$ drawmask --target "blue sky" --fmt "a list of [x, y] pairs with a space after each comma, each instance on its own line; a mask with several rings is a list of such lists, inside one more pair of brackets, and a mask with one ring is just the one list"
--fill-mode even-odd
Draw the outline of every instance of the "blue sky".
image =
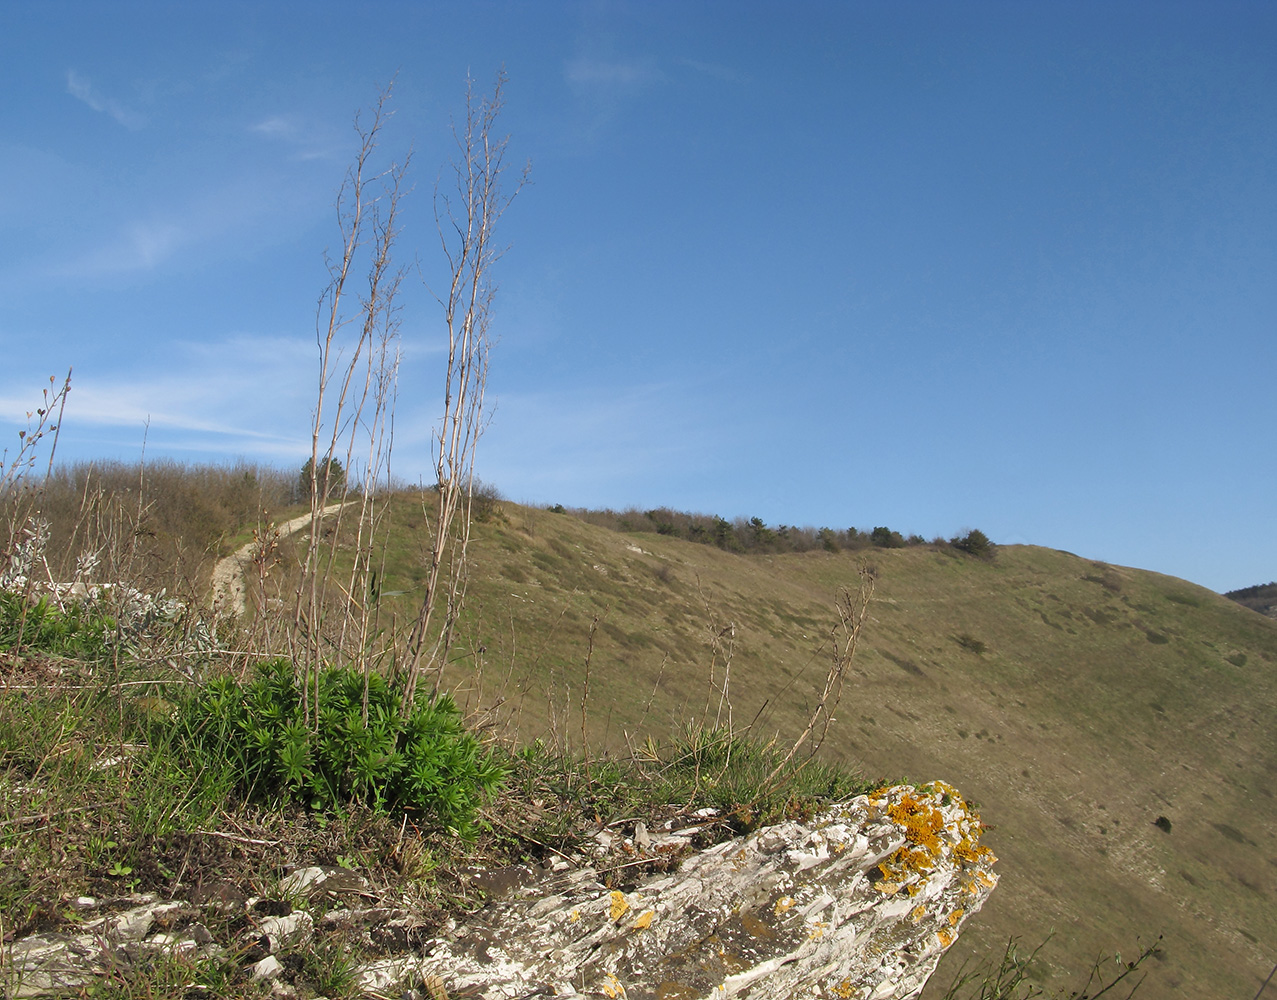
[[[438, 274], [430, 197], [469, 70], [482, 87], [505, 65], [511, 158], [532, 160], [532, 181], [504, 217], [490, 394], [496, 405], [477, 470], [513, 500], [586, 506], [671, 507], [801, 525], [895, 529], [930, 537], [978, 526], [998, 542], [1031, 542], [1231, 589], [1277, 578], [1277, 7], [1269, 3], [342, 3], [201, 4], [8, 0], [0, 10], [0, 417], [8, 444], [49, 375], [75, 370], [59, 456], [135, 460], [145, 452], [193, 461], [257, 460], [296, 469], [306, 457], [315, 372], [314, 322], [325, 249], [336, 244], [332, 199], [354, 148], [351, 118], [397, 72], [388, 153], [413, 145], [415, 172], [399, 251]], [[426, 476], [428, 435], [438, 404], [441, 320], [416, 279], [405, 286], [395, 472]]]

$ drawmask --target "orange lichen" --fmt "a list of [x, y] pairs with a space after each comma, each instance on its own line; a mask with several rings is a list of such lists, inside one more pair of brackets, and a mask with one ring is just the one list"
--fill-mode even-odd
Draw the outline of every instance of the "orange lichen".
[[[876, 886], [879, 890], [890, 894], [915, 875], [925, 875], [934, 870], [939, 852], [933, 852], [923, 848], [911, 849], [907, 846], [901, 846], [886, 859], [877, 865], [884, 879]], [[890, 891], [884, 886], [888, 883], [892, 884]]]
[[832, 987], [832, 992], [837, 996], [843, 1000], [851, 1000], [854, 994], [854, 990], [852, 986], [849, 978], [845, 978], [836, 985]]
[[965, 911], [961, 908], [959, 908], [950, 913], [948, 917], [948, 921], [950, 925], [956, 927], [962, 918]]
[[904, 828], [908, 841], [933, 853], [939, 852], [941, 846], [939, 835], [945, 828], [945, 819], [943, 813], [933, 805], [929, 798], [906, 793], [897, 801], [887, 806], [886, 813], [893, 821]]
[[629, 909], [629, 905], [625, 898], [624, 894], [619, 891], [613, 890], [610, 895], [610, 918], [613, 922], [619, 920], [625, 913]]
[[633, 925], [633, 929], [640, 930], [649, 928], [655, 915], [653, 910], [647, 910], [638, 918]]
[[978, 843], [984, 827], [954, 788], [938, 781], [918, 789], [901, 786], [882, 789], [868, 796], [871, 808], [879, 817], [889, 820], [904, 831], [904, 844], [878, 865], [882, 878], [875, 887], [881, 892], [892, 895], [903, 885], [911, 895], [919, 893], [926, 878], [946, 856], [959, 868], [986, 867], [997, 861], [990, 850]]
[[778, 916], [792, 908], [795, 904], [794, 898], [788, 896], [782, 896], [776, 902], [774, 908], [774, 913]]
[[613, 1000], [620, 998], [625, 996], [625, 988], [613, 973], [609, 973], [605, 981], [601, 984], [601, 988], [605, 995]]
[[922, 904], [918, 904], [910, 914], [910, 921], [915, 924], [919, 923], [926, 914], [926, 907]]
[[944, 929], [937, 931], [937, 937], [940, 943], [941, 947], [947, 949], [956, 939], [956, 934]]

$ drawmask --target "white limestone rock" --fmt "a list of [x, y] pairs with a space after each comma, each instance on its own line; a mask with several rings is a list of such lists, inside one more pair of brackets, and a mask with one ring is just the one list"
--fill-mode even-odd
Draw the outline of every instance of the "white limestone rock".
[[848, 1000], [904, 1000], [917, 996], [965, 920], [979, 909], [998, 880], [990, 869], [996, 858], [979, 842], [982, 825], [954, 789], [938, 782], [923, 787], [895, 786], [835, 807], [808, 823], [787, 822], [714, 847], [685, 860], [676, 873], [653, 878], [627, 892], [606, 887], [594, 868], [548, 876], [480, 913], [447, 936], [430, 943], [413, 974], [439, 976], [451, 992], [468, 991], [487, 1000], [507, 1000], [540, 990], [543, 996], [649, 1000], [767, 1000], [788, 995]]

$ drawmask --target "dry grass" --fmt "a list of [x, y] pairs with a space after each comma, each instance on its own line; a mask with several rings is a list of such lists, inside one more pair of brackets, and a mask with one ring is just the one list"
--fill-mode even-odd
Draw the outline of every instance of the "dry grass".
[[[1034, 942], [1055, 934], [1039, 957], [1058, 977], [1083, 967], [1104, 949], [1166, 933], [1141, 995], [1254, 991], [1272, 964], [1264, 943], [1277, 940], [1277, 801], [1274, 797], [1277, 625], [1207, 590], [1157, 574], [1092, 563], [1060, 551], [1006, 546], [991, 563], [938, 547], [745, 557], [655, 534], [620, 534], [556, 513], [504, 504], [504, 515], [475, 528], [468, 607], [449, 676], [462, 698], [500, 726], [570, 744], [576, 736], [587, 636], [597, 616], [589, 691], [592, 746], [622, 748], [647, 734], [667, 734], [703, 707], [714, 630], [729, 622], [736, 628], [730, 691], [737, 725], [763, 737], [801, 731], [820, 697], [837, 588], [853, 584], [866, 561], [877, 571], [877, 593], [825, 752], [872, 775], [949, 779], [982, 805], [1003, 876], [1002, 886], [945, 963], [996, 950], [1014, 933]], [[386, 591], [414, 590], [407, 528], [392, 533]], [[1174, 822], [1170, 835], [1153, 824], [1163, 814]]]
[[[1055, 934], [1039, 955], [1047, 981], [1064, 986], [1102, 952], [1165, 933], [1140, 996], [1253, 994], [1272, 964], [1264, 944], [1277, 940], [1274, 789], [1277, 624], [1186, 582], [1033, 547], [1004, 547], [991, 562], [929, 547], [743, 556], [653, 533], [628, 536], [552, 512], [502, 504], [474, 528], [468, 596], [446, 678], [487, 733], [542, 740], [555, 765], [528, 760], [530, 796], [504, 799], [492, 816], [522, 833], [495, 832], [486, 849], [494, 860], [561, 845], [612, 809], [628, 809], [636, 782], [617, 769], [647, 740], [689, 739], [686, 723], [719, 709], [706, 667], [730, 652], [730, 704], [735, 727], [766, 743], [779, 733], [791, 741], [811, 719], [827, 676], [835, 594], [871, 562], [878, 588], [821, 757], [851, 763], [871, 777], [945, 778], [980, 803], [1003, 874], [1001, 887], [953, 949], [928, 996], [935, 995], [963, 958], [1000, 953], [1012, 934], [1034, 943]], [[390, 633], [407, 622], [423, 577], [416, 501], [404, 496], [392, 504], [377, 618]], [[522, 825], [528, 799], [546, 802], [551, 790], [573, 809], [538, 809], [533, 824], [556, 814], [568, 828]], [[223, 819], [269, 835], [269, 820], [237, 813]], [[587, 646], [593, 629], [586, 732], [581, 729]], [[587, 740], [596, 757], [587, 771], [571, 763]], [[216, 552], [247, 536], [255, 511], [236, 534], [224, 533]], [[105, 858], [100, 873], [74, 867], [68, 878], [110, 879]], [[284, 540], [281, 569], [297, 556]], [[41, 684], [40, 663], [22, 665]], [[98, 843], [122, 839], [97, 829]], [[267, 585], [291, 587], [285, 573]]]

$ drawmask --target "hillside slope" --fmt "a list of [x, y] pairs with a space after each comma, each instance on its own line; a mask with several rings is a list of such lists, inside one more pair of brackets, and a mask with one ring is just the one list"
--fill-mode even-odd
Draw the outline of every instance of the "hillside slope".
[[[1031, 546], [1002, 547], [992, 563], [928, 547], [745, 557], [654, 534], [622, 535], [547, 511], [504, 505], [504, 516], [476, 527], [467, 609], [451, 670], [473, 707], [492, 707], [525, 740], [540, 736], [579, 746], [584, 728], [593, 747], [620, 747], [692, 720], [725, 719], [792, 742], [809, 715], [828, 661], [820, 646], [834, 623], [833, 596], [868, 564], [876, 575], [876, 591], [853, 672], [823, 752], [885, 778], [946, 779], [979, 804], [1000, 858], [1001, 886], [943, 963], [935, 981], [946, 983], [965, 957], [998, 951], [1012, 934], [1031, 946], [1054, 933], [1043, 955], [1054, 976], [1085, 969], [1096, 956], [1166, 936], [1140, 997], [1253, 995], [1277, 957], [1277, 639], [1277, 623], [1189, 582]], [[417, 531], [406, 509], [391, 546], [384, 589], [413, 592], [420, 576]], [[730, 653], [729, 699], [711, 687], [710, 670], [721, 686]], [[581, 707], [592, 622], [587, 705]]]

